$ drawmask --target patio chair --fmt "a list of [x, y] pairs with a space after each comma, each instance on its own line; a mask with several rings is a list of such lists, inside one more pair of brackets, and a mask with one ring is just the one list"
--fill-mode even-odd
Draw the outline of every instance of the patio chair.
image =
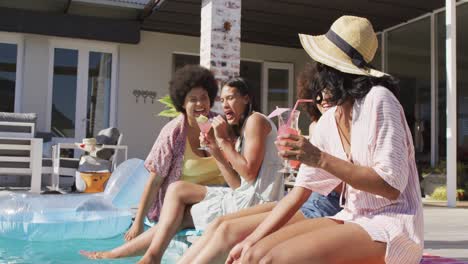
[[[79, 177], [77, 177], [78, 168], [84, 164], [80, 164], [80, 159], [72, 158], [65, 158], [60, 156], [62, 150], [66, 149], [75, 150], [82, 150], [78, 143], [58, 143], [52, 147], [52, 158], [44, 160], [44, 163], [46, 167], [45, 171], [49, 172], [51, 175], [51, 186], [48, 188], [52, 190], [60, 191], [59, 184], [60, 176], [70, 177], [74, 177], [75, 181], [79, 181]], [[108, 129], [101, 130], [96, 137], [97, 144], [99, 145], [99, 149], [96, 153], [96, 157], [104, 161], [108, 161], [109, 167], [109, 172], [112, 172], [118, 164], [119, 160], [119, 152], [120, 150], [124, 151], [124, 160], [127, 160], [127, 146], [121, 145], [123, 135], [117, 128], [106, 128]]]
[[36, 114], [8, 113], [0, 112], [0, 176], [26, 176], [31, 177], [30, 184], [31, 192], [39, 193], [41, 190], [41, 169], [42, 147], [43, 139], [35, 137], [35, 128]]

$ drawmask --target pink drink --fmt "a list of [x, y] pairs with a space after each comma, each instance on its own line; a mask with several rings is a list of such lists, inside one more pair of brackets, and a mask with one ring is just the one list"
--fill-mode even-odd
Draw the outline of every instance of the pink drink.
[[200, 129], [202, 133], [207, 134], [211, 128], [211, 123], [208, 121], [204, 122], [199, 122], [198, 124]]
[[[284, 135], [288, 134], [297, 135], [299, 134], [298, 131], [292, 128], [287, 126], [288, 125], [284, 125], [280, 127], [278, 133], [280, 135]], [[289, 160], [289, 163], [292, 169], [298, 169], [300, 165], [300, 161], [294, 160]], [[278, 148], [281, 150], [289, 150], [292, 148], [281, 146]], [[287, 141], [291, 141], [293, 140], [284, 139]]]
[[[298, 135], [298, 131], [293, 128], [290, 127], [286, 125], [281, 125], [278, 131], [278, 135], [285, 135], [287, 134]], [[281, 146], [280, 145], [279, 150], [289, 150], [292, 148]], [[289, 141], [291, 141], [292, 140], [286, 139], [284, 140]]]

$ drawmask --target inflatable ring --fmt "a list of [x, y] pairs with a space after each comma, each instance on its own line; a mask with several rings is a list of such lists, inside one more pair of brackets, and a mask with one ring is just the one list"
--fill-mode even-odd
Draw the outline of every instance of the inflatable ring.
[[132, 219], [131, 207], [138, 204], [149, 174], [145, 168], [141, 159], [131, 159], [122, 163], [112, 174], [107, 184], [105, 191], [101, 193], [87, 194], [43, 195], [7, 192], [0, 194], [0, 237], [33, 241], [46, 241], [76, 239], [101, 239], [113, 237], [122, 233], [130, 226]]

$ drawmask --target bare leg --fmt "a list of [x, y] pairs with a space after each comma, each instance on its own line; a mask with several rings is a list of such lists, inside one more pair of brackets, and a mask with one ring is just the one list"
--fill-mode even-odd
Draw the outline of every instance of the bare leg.
[[102, 251], [98, 252], [90, 251], [85, 251], [83, 250], [79, 253], [91, 259], [99, 259], [116, 258], [134, 256], [143, 254], [149, 246], [153, 237], [158, 231], [158, 225], [155, 225], [134, 239], [120, 246], [109, 251]]
[[[247, 237], [250, 233], [254, 231], [257, 226], [271, 213], [267, 212], [226, 221], [219, 226], [212, 237], [191, 263], [216, 263], [225, 260], [228, 253], [235, 245]], [[290, 224], [305, 220], [305, 218], [301, 212], [297, 212], [289, 221], [286, 225], [290, 225]]]
[[270, 203], [262, 204], [241, 210], [237, 212], [216, 218], [213, 222], [211, 222], [203, 234], [184, 254], [182, 258], [178, 260], [178, 264], [187, 264], [192, 263], [195, 258], [206, 246], [208, 242], [212, 237], [219, 226], [226, 221], [257, 214], [271, 211], [277, 203], [275, 201]]
[[324, 263], [362, 263], [383, 264], [386, 250], [386, 244], [384, 243], [373, 241], [366, 231], [356, 224], [343, 224], [340, 222], [324, 218], [302, 221], [281, 229], [260, 241], [246, 253], [241, 262], [246, 263], [315, 263], [319, 264]]
[[[356, 224], [345, 224], [322, 229], [304, 234], [298, 236], [286, 241], [271, 249], [265, 257], [259, 263], [284, 263], [284, 259], [293, 263], [313, 263], [362, 264], [385, 264], [386, 243], [374, 241], [364, 229]], [[322, 239], [313, 239], [318, 237]]]
[[[162, 237], [162, 240], [168, 240], [167, 244], [175, 233], [180, 227], [186, 206], [193, 204], [202, 200], [206, 194], [206, 187], [182, 181], [178, 181], [170, 185], [167, 191], [162, 211], [160, 217], [160, 221], [153, 227], [134, 239], [110, 251], [100, 252], [94, 252], [80, 251], [80, 253], [91, 259], [110, 258], [119, 258], [140, 255], [148, 249], [155, 238]], [[167, 246], [160, 248], [153, 248], [156, 253], [163, 252]], [[164, 246], [164, 243], [159, 245]], [[171, 233], [172, 236], [168, 237]]]
[[[139, 263], [160, 263], [164, 252], [173, 237], [180, 228], [191, 226], [193, 227], [188, 212], [186, 214], [187, 205], [192, 205], [202, 200], [206, 194], [206, 187], [199, 185], [181, 181], [179, 181], [170, 185], [164, 201], [164, 205], [162, 209], [158, 224], [158, 233], [154, 236], [148, 249]], [[181, 225], [185, 222], [185, 226]], [[184, 215], [186, 216], [184, 221]]]

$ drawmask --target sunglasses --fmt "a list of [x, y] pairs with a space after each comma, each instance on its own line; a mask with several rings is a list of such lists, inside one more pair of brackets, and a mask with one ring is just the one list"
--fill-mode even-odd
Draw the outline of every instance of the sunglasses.
[[317, 91], [314, 97], [313, 96], [315, 104], [321, 104], [323, 100], [323, 97], [326, 95], [330, 97], [332, 97], [332, 94], [329, 89], [325, 88]]

